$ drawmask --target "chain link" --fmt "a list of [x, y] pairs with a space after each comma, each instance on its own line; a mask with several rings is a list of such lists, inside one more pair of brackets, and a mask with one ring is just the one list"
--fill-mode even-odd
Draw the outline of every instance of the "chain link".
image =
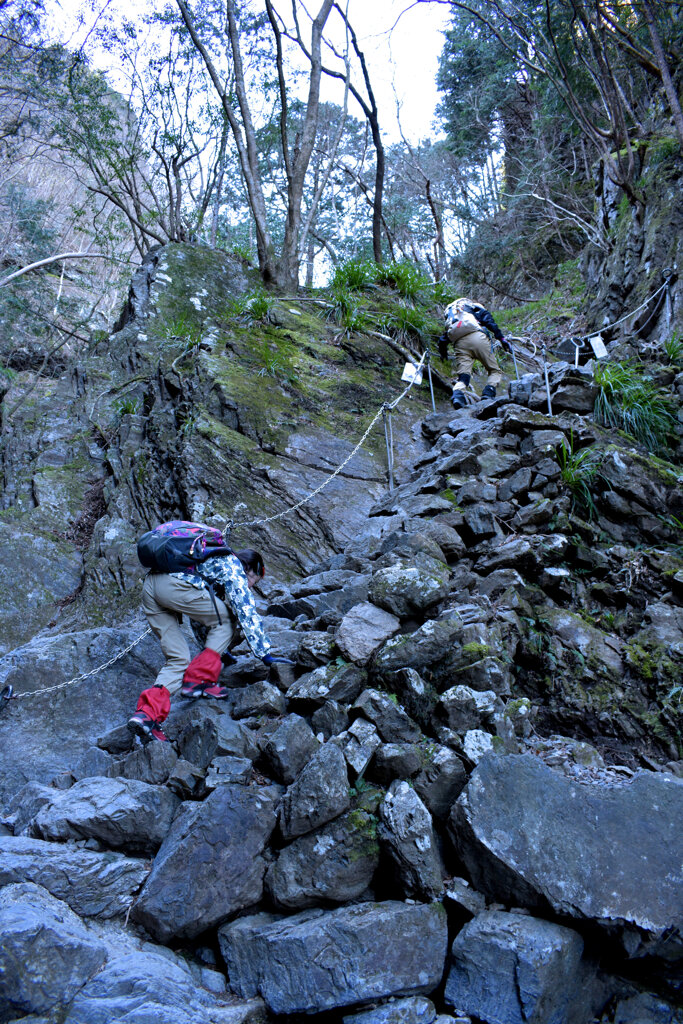
[[123, 650], [117, 654], [105, 663], [89, 671], [55, 685], [24, 693], [13, 694], [11, 699], [16, 699], [33, 696], [55, 691], [96, 675], [103, 671], [120, 660], [127, 654], [148, 635], [153, 631], [149, 627], [133, 641]]
[[302, 507], [309, 502], [333, 480], [356, 454], [362, 446], [383, 412], [394, 409], [411, 389], [427, 356], [425, 351], [416, 367], [413, 378], [401, 394], [392, 403], [384, 403], [375, 415], [361, 438], [353, 450], [335, 470], [332, 474], [328, 477], [311, 493], [293, 506], [270, 517], [258, 520], [239, 522], [230, 522], [223, 532], [228, 533], [234, 529], [242, 527], [252, 527], [266, 524], [278, 520]]

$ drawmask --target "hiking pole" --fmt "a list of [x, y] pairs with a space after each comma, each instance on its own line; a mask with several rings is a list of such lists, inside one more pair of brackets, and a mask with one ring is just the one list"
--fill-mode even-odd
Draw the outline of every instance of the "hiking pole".
[[553, 415], [551, 401], [549, 380], [546, 356], [546, 348], [545, 344], [542, 344], [541, 349], [543, 361], [547, 398], [548, 410], [548, 414], [552, 416]]
[[434, 394], [432, 377], [431, 368], [431, 356], [429, 350], [426, 353], [425, 360], [427, 367], [429, 385], [433, 412], [436, 412]]

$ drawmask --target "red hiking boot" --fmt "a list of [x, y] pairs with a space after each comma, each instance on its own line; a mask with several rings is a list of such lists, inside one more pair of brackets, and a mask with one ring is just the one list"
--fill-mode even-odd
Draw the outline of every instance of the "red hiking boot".
[[211, 681], [204, 680], [195, 682], [187, 682], [183, 684], [180, 696], [193, 699], [204, 697], [218, 699], [224, 699], [228, 697], [230, 693], [229, 689]]
[[128, 721], [128, 729], [134, 734], [139, 736], [144, 743], [150, 742], [153, 739], [164, 742], [168, 742], [168, 738], [163, 731], [159, 723], [153, 719], [144, 711], [136, 711]]

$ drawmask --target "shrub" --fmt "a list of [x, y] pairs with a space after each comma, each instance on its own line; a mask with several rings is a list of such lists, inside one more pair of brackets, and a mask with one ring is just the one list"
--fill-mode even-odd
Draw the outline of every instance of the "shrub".
[[377, 280], [377, 266], [373, 261], [366, 259], [351, 259], [336, 267], [332, 278], [331, 285], [332, 290], [343, 288], [353, 291], [360, 291]]
[[588, 447], [573, 451], [574, 439], [570, 434], [570, 447], [563, 444], [556, 449], [557, 460], [560, 467], [561, 478], [572, 494], [572, 509], [587, 514], [590, 521], [598, 514], [593, 495], [593, 491], [595, 484], [600, 477], [600, 467], [602, 454], [597, 447]]
[[377, 279], [378, 283], [395, 288], [399, 295], [408, 301], [415, 302], [423, 291], [429, 286], [429, 282], [417, 266], [407, 261], [378, 266], [377, 271]]
[[671, 365], [679, 367], [683, 365], [683, 336], [677, 332], [664, 342], [664, 350]]
[[599, 423], [622, 430], [643, 444], [653, 453], [667, 448], [675, 423], [675, 415], [673, 403], [644, 371], [642, 364], [622, 363], [598, 363], [595, 370], [595, 379], [600, 389], [594, 408], [594, 416]]

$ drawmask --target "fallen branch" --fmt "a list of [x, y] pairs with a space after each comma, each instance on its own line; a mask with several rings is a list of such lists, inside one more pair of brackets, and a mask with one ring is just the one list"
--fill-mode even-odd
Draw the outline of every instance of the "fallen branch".
[[0, 281], [0, 287], [25, 274], [56, 262], [67, 259], [84, 258], [97, 258], [108, 259], [117, 262], [125, 262], [105, 254], [82, 252], [75, 253], [65, 253], [54, 255], [26, 266], [12, 273]]

